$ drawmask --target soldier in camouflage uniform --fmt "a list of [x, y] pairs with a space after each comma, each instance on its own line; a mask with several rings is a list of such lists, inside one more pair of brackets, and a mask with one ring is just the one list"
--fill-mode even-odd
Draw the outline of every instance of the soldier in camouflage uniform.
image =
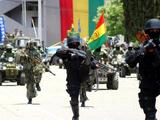
[[82, 51], [83, 49], [86, 53], [86, 59], [84, 64], [85, 66], [84, 65], [85, 69], [86, 74], [87, 72], [86, 76], [81, 84], [80, 89], [80, 102], [82, 103], [81, 106], [81, 107], [85, 107], [85, 101], [88, 100], [87, 94], [86, 93], [88, 85], [87, 82], [88, 84], [89, 78], [89, 72], [90, 62], [91, 56], [91, 52], [88, 48], [87, 50], [87, 46], [83, 45], [85, 46], [82, 46]]
[[11, 57], [15, 58], [15, 54], [12, 52], [13, 46], [12, 46], [9, 44], [7, 44], [5, 50], [4, 49], [2, 56], [1, 54], [1, 59], [4, 59], [2, 60], [7, 61], [9, 57]]
[[[44, 69], [42, 68], [42, 64], [41, 66], [40, 64], [36, 66], [34, 70], [34, 73], [36, 73], [36, 78], [35, 76], [36, 81], [36, 85], [37, 91], [41, 91], [40, 83], [41, 81], [43, 71], [40, 69]], [[34, 42], [34, 46], [37, 50], [37, 52], [41, 55], [39, 57], [42, 61], [43, 54], [44, 52], [42, 48], [40, 47], [42, 46], [37, 46], [37, 44], [38, 43]], [[39, 71], [39, 72], [38, 73], [38, 71]]]
[[23, 65], [26, 79], [27, 96], [28, 100], [28, 104], [32, 104], [32, 98], [36, 97], [37, 93], [36, 92], [36, 81], [38, 78], [39, 74], [41, 74], [43, 70], [42, 66], [40, 66], [39, 61], [35, 60], [40, 57], [40, 55], [37, 50], [34, 46], [34, 43], [31, 41], [27, 43], [26, 48], [24, 51], [22, 49], [21, 53], [20, 57], [21, 56], [19, 60], [20, 60], [19, 62]]
[[86, 53], [86, 61], [85, 59], [83, 66], [84, 64], [84, 72], [86, 72], [82, 74], [85, 76], [82, 81], [84, 82], [81, 83], [80, 92], [80, 102], [82, 103], [81, 106], [81, 107], [85, 107], [85, 103], [88, 99], [86, 92], [89, 91], [93, 90], [92, 89], [92, 87], [95, 83], [95, 79], [93, 77], [93, 72], [95, 68], [94, 68], [95, 66], [92, 61], [94, 60], [93, 57], [92, 53], [91, 52], [85, 44], [83, 47], [82, 45], [82, 51], [83, 49]]
[[113, 56], [113, 57], [117, 57], [118, 54], [124, 54], [124, 52], [121, 48], [120, 45], [117, 44], [113, 50], [112, 52]]

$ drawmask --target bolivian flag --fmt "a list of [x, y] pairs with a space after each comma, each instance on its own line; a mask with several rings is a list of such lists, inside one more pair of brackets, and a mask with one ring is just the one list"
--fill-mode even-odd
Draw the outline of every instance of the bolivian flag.
[[97, 49], [98, 48], [103, 45], [106, 40], [107, 40], [106, 37], [105, 32], [106, 34], [106, 29], [104, 19], [104, 14], [102, 14], [99, 19], [98, 24], [97, 22], [96, 28], [91, 37], [88, 41], [87, 43], [90, 49], [93, 50]]

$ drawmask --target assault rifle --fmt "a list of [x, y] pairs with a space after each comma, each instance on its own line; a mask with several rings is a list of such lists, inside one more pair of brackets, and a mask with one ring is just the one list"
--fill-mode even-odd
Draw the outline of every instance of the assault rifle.
[[55, 73], [54, 73], [42, 62], [40, 58], [36, 57], [35, 58], [29, 57], [31, 60], [37, 63], [42, 65], [43, 67], [44, 68], [53, 75], [55, 76]]
[[86, 58], [86, 52], [82, 50], [75, 49], [71, 48], [62, 47], [61, 51], [62, 50], [63, 50], [67, 52], [67, 51], [72, 54], [72, 53], [79, 56], [83, 58]]
[[98, 68], [105, 69], [107, 70], [110, 69], [113, 71], [115, 71], [117, 70], [113, 68], [108, 65], [103, 64], [98, 61], [99, 60], [94, 60], [94, 61]]
[[53, 75], [55, 76], [55, 74], [45, 65], [39, 57], [35, 57], [34, 55], [34, 58], [30, 56], [24, 51], [22, 52], [30, 59], [32, 59], [30, 60], [36, 63], [41, 64], [43, 67], [44, 68]]

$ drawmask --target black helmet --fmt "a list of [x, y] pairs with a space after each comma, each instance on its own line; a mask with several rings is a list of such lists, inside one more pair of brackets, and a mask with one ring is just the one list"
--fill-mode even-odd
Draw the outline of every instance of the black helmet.
[[149, 19], [145, 24], [144, 29], [145, 31], [149, 29], [160, 29], [160, 20], [158, 19]]
[[78, 48], [78, 47], [80, 44], [80, 40], [79, 36], [71, 36], [67, 38], [67, 46], [70, 48]]
[[160, 20], [158, 19], [149, 19], [146, 23], [144, 27], [144, 29], [145, 33], [149, 35], [150, 39], [156, 39], [154, 40], [159, 39], [160, 33]]

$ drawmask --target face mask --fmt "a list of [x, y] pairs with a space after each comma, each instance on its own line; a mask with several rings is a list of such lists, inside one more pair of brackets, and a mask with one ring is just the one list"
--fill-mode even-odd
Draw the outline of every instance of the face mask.
[[150, 39], [156, 40], [154, 39], [159, 39], [159, 35], [160, 37], [159, 32], [150, 32], [149, 35]]

